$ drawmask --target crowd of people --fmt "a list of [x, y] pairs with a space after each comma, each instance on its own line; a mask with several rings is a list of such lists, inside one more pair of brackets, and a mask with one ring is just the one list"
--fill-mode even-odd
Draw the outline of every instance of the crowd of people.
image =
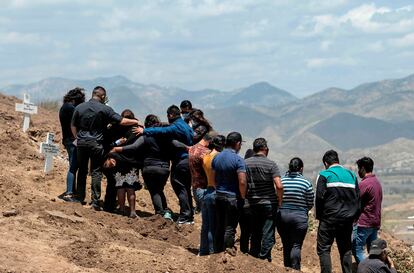
[[[119, 114], [106, 104], [108, 100], [105, 88], [98, 86], [93, 89], [91, 100], [85, 102], [85, 90], [81, 88], [70, 90], [64, 97], [59, 115], [62, 128], [63, 142], [69, 157], [66, 192], [61, 196], [64, 201], [85, 203], [87, 174], [91, 174], [91, 207], [97, 211], [102, 210], [121, 214], [134, 218], [138, 217], [135, 209], [136, 197], [135, 192], [144, 187], [150, 194], [155, 213], [180, 225], [194, 224], [194, 213], [201, 213], [199, 256], [222, 252], [236, 255], [236, 227], [240, 227], [240, 251], [261, 259], [272, 261], [272, 250], [275, 243], [275, 232], [279, 233], [283, 246], [283, 260], [286, 267], [301, 270], [301, 248], [308, 230], [309, 211], [314, 207], [316, 218], [319, 222], [317, 237], [317, 253], [320, 259], [321, 273], [332, 272], [331, 253], [332, 243], [336, 240], [340, 256], [342, 271], [346, 273], [352, 272], [352, 255], [358, 265], [358, 272], [396, 272], [392, 262], [387, 253], [386, 242], [378, 238], [381, 221], [382, 186], [373, 172], [374, 161], [367, 156], [356, 161], [360, 183], [354, 173], [340, 164], [338, 153], [333, 150], [327, 151], [322, 158], [325, 169], [318, 174], [315, 191], [312, 183], [303, 176], [304, 163], [300, 157], [290, 159], [288, 172], [282, 175], [277, 164], [268, 158], [269, 148], [266, 139], [257, 137], [243, 159], [238, 155], [244, 142], [241, 133], [232, 132], [225, 136], [214, 131], [201, 109], [193, 109], [191, 102], [187, 100], [181, 102], [180, 107], [172, 104], [167, 110], [168, 123], [161, 122], [158, 116], [151, 114], [146, 117], [143, 124], [128, 108]], [[168, 179], [179, 201], [180, 211], [176, 214], [170, 209], [164, 191]], [[107, 179], [105, 199], [101, 202], [101, 181], [104, 174]], [[144, 182], [139, 181], [140, 171]]]

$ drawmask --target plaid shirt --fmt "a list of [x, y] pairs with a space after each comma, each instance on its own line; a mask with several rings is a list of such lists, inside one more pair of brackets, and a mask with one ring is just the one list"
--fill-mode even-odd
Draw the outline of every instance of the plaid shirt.
[[204, 156], [210, 153], [212, 151], [206, 147], [198, 143], [196, 145], [192, 146], [189, 150], [189, 166], [191, 174], [192, 187], [195, 189], [198, 188], [206, 188], [207, 186], [207, 177], [204, 171], [203, 166], [203, 160]]

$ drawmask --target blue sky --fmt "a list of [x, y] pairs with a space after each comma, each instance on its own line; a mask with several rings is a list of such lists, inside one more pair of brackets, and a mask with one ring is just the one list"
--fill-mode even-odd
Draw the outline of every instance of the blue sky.
[[269, 1], [255, 0], [216, 1], [212, 0], [169, 0], [127, 1], [105, 0], [88, 1], [78, 0], [1, 0], [0, 15], [0, 86], [16, 83], [28, 83], [52, 76], [85, 79], [101, 76], [122, 75], [141, 83], [180, 87], [192, 90], [207, 88], [230, 90], [249, 85], [258, 81], [267, 81], [298, 96], [304, 96], [332, 86], [350, 88], [364, 82], [403, 77], [414, 73], [414, 3], [410, 1], [292, 0]]

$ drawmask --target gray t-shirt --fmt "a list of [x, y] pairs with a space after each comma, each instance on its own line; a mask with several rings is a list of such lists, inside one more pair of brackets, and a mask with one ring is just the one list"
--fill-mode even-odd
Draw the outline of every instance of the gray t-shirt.
[[280, 177], [280, 172], [278, 167], [276, 163], [263, 155], [255, 154], [254, 156], [249, 158], [245, 160], [246, 164], [247, 181], [248, 185], [247, 198], [251, 205], [258, 204], [277, 204], [277, 199], [275, 187], [274, 182], [274, 177]]

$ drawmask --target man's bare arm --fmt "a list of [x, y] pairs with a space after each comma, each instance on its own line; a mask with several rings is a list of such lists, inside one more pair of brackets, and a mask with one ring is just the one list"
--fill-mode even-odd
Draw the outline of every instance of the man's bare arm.
[[75, 126], [71, 125], [71, 131], [75, 139], [76, 137], [77, 139], [77, 128]]
[[137, 125], [139, 124], [138, 120], [126, 118], [122, 118], [121, 123], [120, 121], [119, 125], [124, 126], [130, 126]]
[[280, 207], [282, 203], [283, 195], [283, 184], [282, 184], [280, 176], [277, 176], [273, 178], [277, 193], [278, 205]]
[[240, 194], [242, 199], [244, 199], [246, 198], [247, 188], [247, 182], [246, 173], [244, 172], [238, 172], [239, 188]]

